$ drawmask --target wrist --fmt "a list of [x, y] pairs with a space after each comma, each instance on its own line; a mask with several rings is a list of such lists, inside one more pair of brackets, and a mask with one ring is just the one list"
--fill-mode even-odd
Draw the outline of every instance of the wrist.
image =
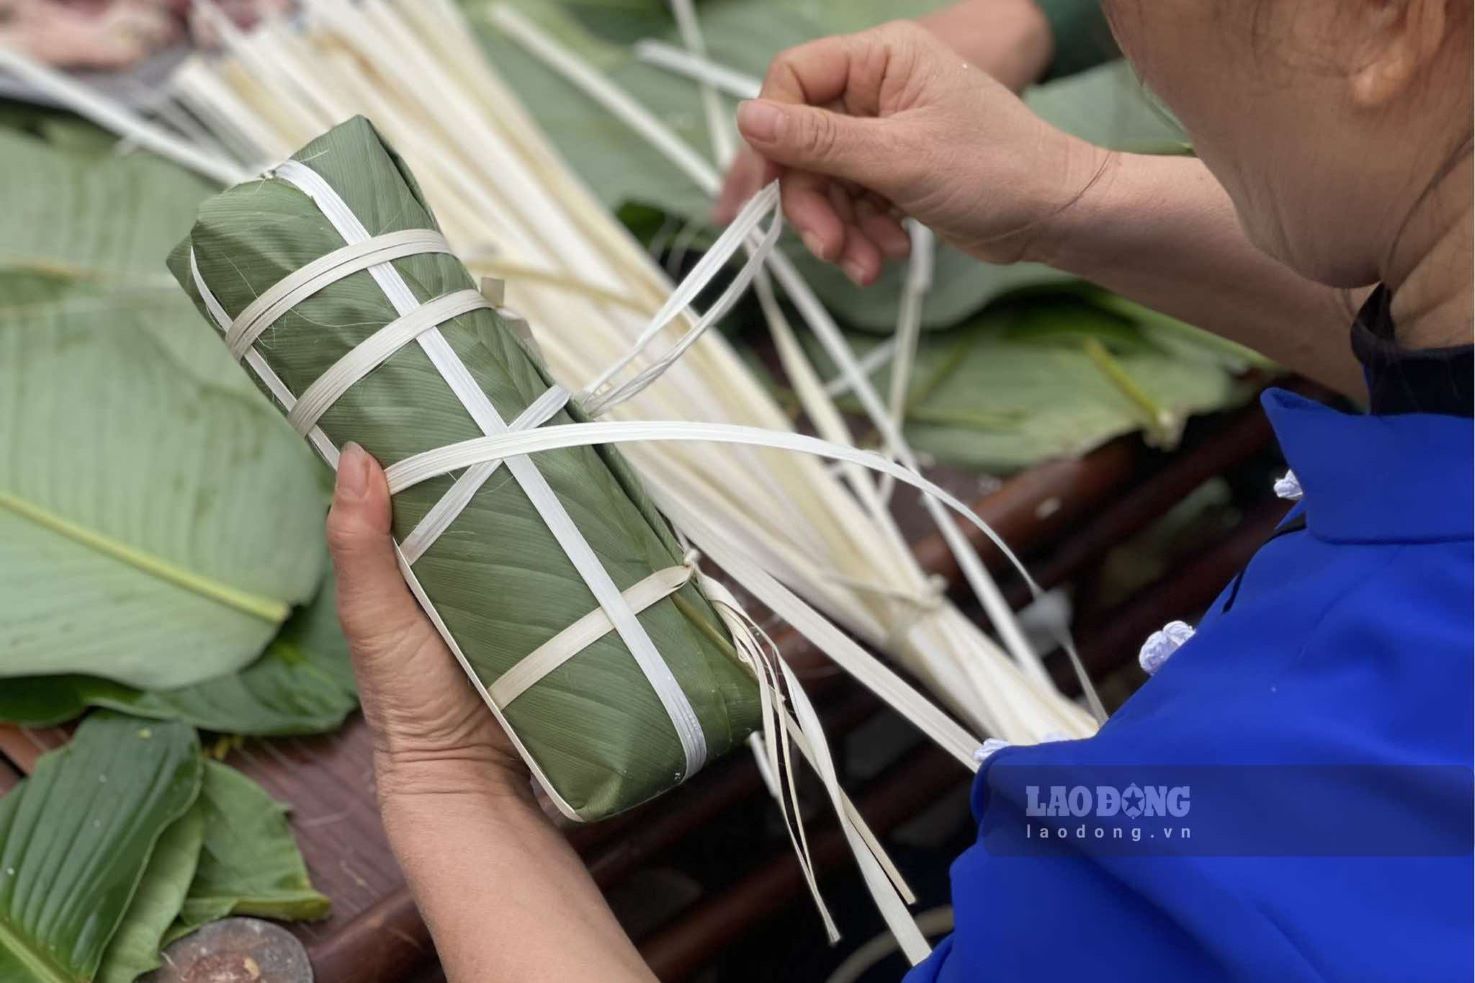
[[479, 803], [518, 801], [532, 803], [533, 797], [527, 769], [511, 750], [492, 747], [440, 748], [426, 751], [403, 747], [386, 747], [376, 746], [373, 759], [376, 789], [383, 810], [427, 803], [438, 804], [463, 801]]
[[1046, 207], [1035, 234], [1028, 238], [1022, 259], [1090, 279], [1091, 256], [1099, 250], [1094, 241], [1115, 222], [1132, 220], [1130, 216], [1121, 214], [1116, 195], [1119, 174], [1126, 165], [1124, 154], [1072, 139], [1065, 153], [1064, 175]]

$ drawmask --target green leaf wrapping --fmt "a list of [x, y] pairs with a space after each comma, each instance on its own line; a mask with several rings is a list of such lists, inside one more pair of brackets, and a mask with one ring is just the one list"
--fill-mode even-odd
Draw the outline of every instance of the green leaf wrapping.
[[0, 978], [9, 983], [81, 983], [92, 980], [139, 887], [162, 832], [187, 812], [201, 787], [202, 763], [194, 730], [180, 723], [151, 723], [114, 715], [96, 715], [84, 723], [68, 745], [41, 758], [33, 775], [0, 800]]
[[[594, 598], [516, 481], [502, 469], [483, 485], [463, 513], [415, 565], [414, 572], [481, 681], [488, 685], [544, 642], [597, 607]], [[601, 818], [655, 796], [681, 779], [684, 755], [668, 715], [625, 644], [612, 632], [573, 657], [505, 708], [503, 713], [558, 796], [582, 819]], [[203, 279], [231, 317], [284, 276], [345, 243], [312, 201], [286, 182], [271, 179], [244, 183], [204, 202], [189, 238], [170, 259], [176, 276], [198, 303], [187, 261], [192, 247]], [[534, 461], [621, 591], [682, 559], [682, 549], [615, 450], [577, 447], [538, 455]], [[356, 440], [386, 466], [438, 446], [480, 436], [478, 428], [419, 347], [411, 343], [349, 390], [318, 423], [336, 446]], [[710, 758], [740, 743], [758, 724], [757, 684], [723, 641], [727, 632], [700, 590], [690, 584], [638, 616], [702, 722]], [[293, 393], [299, 395], [338, 359], [397, 315], [370, 274], [361, 271], [300, 303], [259, 338], [256, 348]], [[295, 156], [321, 174], [373, 234], [436, 227], [412, 179], [365, 119], [353, 119], [312, 142]], [[512, 420], [552, 383], [493, 310], [478, 310], [442, 325], [440, 331], [505, 420]], [[393, 262], [420, 301], [475, 286], [459, 261], [447, 255], [419, 255]], [[403, 538], [452, 484], [449, 475], [409, 489], [394, 498], [394, 533]], [[581, 419], [573, 406], [552, 418], [553, 425]]]

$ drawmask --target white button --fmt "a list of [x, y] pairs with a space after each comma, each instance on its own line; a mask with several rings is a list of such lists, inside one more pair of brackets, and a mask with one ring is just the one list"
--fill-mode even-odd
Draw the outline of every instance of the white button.
[[1303, 496], [1303, 491], [1298, 479], [1292, 470], [1288, 470], [1285, 475], [1274, 482], [1273, 489], [1277, 497], [1291, 501], [1299, 501]]
[[1194, 636], [1195, 629], [1182, 621], [1172, 621], [1165, 625], [1163, 629], [1152, 634], [1143, 644], [1139, 653], [1139, 665], [1149, 676], [1154, 675], [1169, 658], [1185, 643]]
[[995, 738], [987, 738], [973, 754], [974, 760], [981, 764], [998, 751], [1011, 746], [1011, 742]]

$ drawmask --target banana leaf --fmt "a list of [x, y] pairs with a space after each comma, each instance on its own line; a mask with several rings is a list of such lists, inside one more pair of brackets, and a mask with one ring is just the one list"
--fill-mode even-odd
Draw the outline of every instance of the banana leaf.
[[88, 717], [65, 746], [41, 757], [33, 774], [0, 800], [0, 979], [8, 983], [129, 983], [160, 964], [160, 947], [208, 922], [237, 912], [290, 921], [326, 915], [329, 901], [313, 889], [282, 807], [251, 779], [224, 764], [203, 760], [194, 730], [180, 722], [158, 722], [105, 712]]
[[156, 159], [60, 150], [30, 136], [0, 134], [0, 308], [0, 678], [79, 673], [132, 687], [174, 689], [231, 673], [257, 659], [293, 608], [314, 596], [324, 572], [318, 466], [210, 340], [199, 338], [196, 317], [171, 283], [163, 264], [180, 228], [204, 190], [198, 181]]
[[[110, 943], [127, 919], [160, 837], [190, 809], [201, 785], [202, 763], [194, 730], [180, 723], [151, 723], [114, 715], [98, 715], [83, 723], [71, 743], [39, 760], [35, 773], [0, 800], [0, 978], [9, 983], [90, 983], [97, 974]], [[136, 959], [135, 940], [123, 945], [127, 958]], [[149, 934], [147, 925], [127, 931]], [[152, 913], [139, 918], [156, 924]], [[149, 883], [150, 898], [160, 887]]]
[[[595, 599], [523, 490], [502, 471], [482, 485], [452, 525], [414, 564], [413, 573], [484, 687], [552, 637], [597, 608]], [[530, 760], [566, 811], [581, 820], [606, 816], [651, 798], [683, 778], [685, 757], [674, 727], [655, 691], [618, 635], [611, 633], [592, 643], [500, 710]], [[203, 282], [230, 317], [291, 272], [345, 244], [313, 201], [286, 181], [268, 178], [236, 186], [202, 204], [190, 235], [171, 257], [171, 270], [207, 316], [190, 268], [192, 252]], [[582, 447], [537, 455], [536, 465], [620, 590], [682, 562], [682, 548], [617, 451]], [[420, 347], [403, 347], [343, 395], [321, 418], [318, 426], [335, 446], [355, 440], [387, 466], [420, 452], [482, 435]], [[739, 744], [757, 726], [760, 710], [755, 680], [734, 654], [721, 620], [698, 588], [690, 583], [638, 615], [698, 717], [711, 758]], [[398, 314], [367, 270], [340, 280], [297, 305], [258, 339], [256, 349], [292, 393], [299, 395], [337, 360]], [[436, 227], [413, 179], [368, 122], [358, 117], [329, 131], [295, 155], [329, 184], [367, 228], [379, 233]], [[481, 308], [442, 324], [440, 332], [505, 421], [515, 418], [553, 383], [497, 313]], [[422, 254], [392, 262], [420, 302], [475, 286], [459, 261], [445, 254]], [[453, 484], [448, 475], [407, 489], [394, 499], [393, 531], [402, 539]], [[553, 425], [583, 419], [572, 403], [549, 421]]]
[[311, 603], [296, 610], [259, 658], [241, 671], [177, 689], [141, 690], [98, 677], [78, 675], [38, 676], [7, 679], [0, 687], [0, 721], [32, 726], [52, 726], [80, 716], [89, 706], [109, 708], [144, 717], [181, 720], [205, 730], [236, 735], [289, 736], [334, 731], [358, 703], [347, 647], [337, 622], [332, 574], [328, 575]]

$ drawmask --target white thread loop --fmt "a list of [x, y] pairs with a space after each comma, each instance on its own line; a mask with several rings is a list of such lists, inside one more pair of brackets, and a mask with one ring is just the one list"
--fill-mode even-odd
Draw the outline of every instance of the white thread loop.
[[1289, 470], [1280, 478], [1275, 480], [1273, 487], [1274, 494], [1281, 499], [1292, 501], [1300, 501], [1303, 497], [1303, 489], [1293, 470]]
[[984, 740], [974, 754], [974, 758], [980, 766], [986, 762], [997, 752], [1013, 745], [1009, 741], [996, 738], [989, 738]]
[[[673, 292], [625, 353], [587, 386], [581, 403], [588, 416], [599, 416], [639, 393], [657, 379], [711, 327], [727, 313], [747, 289], [774, 248], [782, 229], [778, 182], [774, 181], [753, 198]], [[684, 312], [705, 289], [736, 253], [756, 237], [756, 230], [765, 218], [772, 216], [766, 232], [751, 245], [748, 258], [732, 281], [714, 304], [691, 325], [666, 353], [627, 382], [602, 392], [615, 376], [632, 362], [658, 334]]]

